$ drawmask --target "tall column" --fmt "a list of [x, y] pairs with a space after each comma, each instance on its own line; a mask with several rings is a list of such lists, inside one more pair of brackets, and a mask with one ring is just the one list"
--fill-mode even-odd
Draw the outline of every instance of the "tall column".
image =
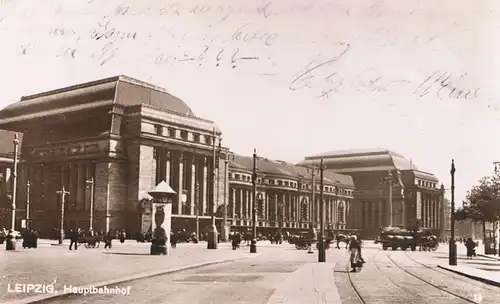
[[242, 219], [243, 215], [244, 215], [243, 210], [244, 199], [243, 194], [243, 189], [239, 189], [239, 198], [240, 196], [239, 203], [240, 201], [239, 210], [239, 214], [238, 218], [241, 219]]
[[278, 218], [277, 219], [278, 211], [277, 213], [278, 209], [278, 195], [279, 194], [275, 193], [274, 198], [274, 221], [277, 222]]
[[379, 227], [377, 228], [381, 228], [385, 226], [383, 222], [383, 213], [384, 209], [383, 208], [383, 201], [378, 201], [378, 217]]
[[207, 191], [208, 193], [208, 158], [205, 156], [202, 163], [203, 165], [203, 189], [202, 208], [202, 215], [204, 215], [207, 213], [208, 201], [207, 203], [208, 196]]
[[178, 156], [179, 163], [178, 168], [178, 191], [177, 200], [178, 210], [178, 214], [182, 214], [182, 195], [183, 187], [184, 159], [184, 154], [181, 152]]
[[401, 218], [402, 216], [401, 224], [402, 222], [403, 227], [405, 227], [407, 226], [406, 221], [407, 223], [407, 216], [406, 197], [404, 197], [401, 199], [402, 209], [402, 213]]
[[251, 210], [250, 212], [251, 204], [251, 194], [250, 190], [247, 189], [245, 192], [246, 192], [246, 216], [249, 221], [251, 218]]
[[236, 210], [237, 204], [236, 189], [234, 188], [229, 188], [231, 189], [232, 201], [232, 207], [231, 209], [233, 222], [234, 222], [236, 215], [237, 208]]
[[198, 171], [196, 167], [197, 163], [197, 159], [195, 155], [193, 155], [191, 159], [191, 167], [190, 174], [191, 172], [190, 185], [190, 196], [189, 194], [190, 200], [190, 215], [194, 215], [195, 213], [195, 203], [196, 205], [195, 197], [195, 193], [196, 183]]
[[84, 195], [85, 183], [85, 171], [84, 165], [78, 165], [77, 163], [76, 168], [76, 209], [79, 210], [84, 210], [85, 206], [85, 199]]
[[[253, 196], [251, 190], [248, 191], [249, 203], [249, 218], [252, 219], [253, 209], [255, 208], [254, 206], [255, 202], [253, 200]], [[257, 218], [258, 220], [258, 217]]]
[[171, 153], [170, 151], [166, 151], [165, 160], [166, 163], [165, 168], [165, 179], [166, 183], [170, 186], [172, 186], [170, 177], [171, 175], [170, 170], [171, 172]]

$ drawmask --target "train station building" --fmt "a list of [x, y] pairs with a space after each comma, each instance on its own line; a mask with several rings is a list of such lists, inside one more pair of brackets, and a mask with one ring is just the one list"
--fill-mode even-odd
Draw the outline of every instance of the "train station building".
[[[356, 215], [352, 220], [352, 227], [361, 230], [363, 236], [369, 237], [377, 236], [380, 232], [380, 228], [388, 226], [392, 223], [393, 226], [431, 228], [436, 235], [442, 235], [445, 225], [444, 188], [440, 185], [438, 180], [433, 174], [419, 170], [416, 165], [402, 155], [385, 149], [354, 149], [341, 151], [333, 151], [307, 157], [298, 165], [319, 165], [320, 159], [323, 158], [328, 171], [351, 176], [355, 185], [354, 198], [352, 208]], [[390, 201], [392, 201], [392, 222], [390, 210]]]
[[[251, 192], [252, 157], [230, 156], [229, 148], [221, 146], [222, 131], [212, 121], [196, 116], [187, 104], [164, 89], [126, 76], [118, 76], [24, 97], [0, 111], [1, 147], [6, 151], [0, 151], [0, 169], [4, 177], [0, 203], [0, 227], [10, 228], [11, 194], [12, 142], [14, 131], [20, 135], [20, 159], [17, 176], [16, 229], [20, 229], [22, 219], [26, 219], [28, 200], [30, 225], [45, 234], [60, 227], [61, 214], [64, 210], [64, 227], [88, 229], [92, 217], [92, 227], [96, 232], [123, 228], [130, 234], [151, 230], [151, 200], [147, 192], [160, 182], [165, 181], [177, 192], [172, 208], [172, 229], [194, 231], [198, 217], [201, 233], [211, 225], [210, 217], [215, 211], [219, 228], [222, 220], [223, 206], [227, 205], [227, 219], [233, 230], [243, 230], [251, 227], [251, 211], [254, 205]], [[279, 229], [292, 230], [307, 230], [311, 222], [319, 228], [319, 175], [316, 175], [315, 186], [317, 192], [315, 205], [311, 205], [312, 177], [305, 167], [259, 157], [258, 163], [257, 198], [255, 203], [258, 211], [258, 231], [265, 233]], [[327, 223], [334, 228], [349, 229], [354, 218], [353, 200], [354, 184], [350, 175], [328, 172], [325, 175], [325, 198]], [[60, 193], [63, 189], [70, 193], [62, 203]]]

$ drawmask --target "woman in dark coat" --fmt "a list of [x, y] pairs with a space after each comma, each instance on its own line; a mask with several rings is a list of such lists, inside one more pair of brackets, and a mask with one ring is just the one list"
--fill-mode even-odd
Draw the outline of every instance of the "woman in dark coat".
[[467, 249], [467, 257], [468, 259], [472, 259], [472, 257], [476, 255], [475, 252], [476, 243], [471, 239], [473, 238], [468, 238], [466, 242], [465, 241], [465, 245]]

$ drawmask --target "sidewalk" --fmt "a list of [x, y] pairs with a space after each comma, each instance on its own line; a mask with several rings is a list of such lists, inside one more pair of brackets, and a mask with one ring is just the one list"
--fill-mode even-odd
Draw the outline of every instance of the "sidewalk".
[[313, 304], [327, 303], [330, 304], [341, 304], [342, 302], [335, 284], [334, 275], [334, 271], [335, 263], [307, 263], [301, 267], [291, 275], [277, 288], [268, 301], [268, 304], [304, 303]]
[[500, 272], [496, 272], [488, 271], [483, 270], [472, 267], [460, 265], [455, 266], [443, 265], [438, 265], [439, 268], [447, 270], [457, 274], [465, 276], [472, 279], [480, 281], [484, 283], [500, 287]]
[[114, 280], [130, 280], [132, 276], [148, 276], [178, 268], [204, 265], [208, 263], [220, 262], [252, 256], [246, 251], [232, 251], [229, 245], [219, 244], [219, 250], [208, 250], [203, 247], [190, 246], [173, 249], [170, 256], [150, 256], [148, 247], [132, 247], [126, 246], [105, 251], [101, 249], [88, 249], [82, 248], [77, 251], [70, 251], [62, 247], [41, 247], [35, 250], [0, 251], [0, 302], [20, 300], [37, 294], [7, 292], [9, 285], [20, 284], [54, 284], [55, 290], [64, 290], [64, 285], [85, 286], [102, 282], [110, 282]]

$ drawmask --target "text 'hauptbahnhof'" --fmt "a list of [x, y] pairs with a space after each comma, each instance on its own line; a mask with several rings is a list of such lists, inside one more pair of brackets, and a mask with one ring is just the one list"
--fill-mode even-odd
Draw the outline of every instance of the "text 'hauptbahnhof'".
[[[19, 134], [19, 158], [16, 203], [16, 230], [27, 217], [30, 225], [44, 234], [59, 228], [61, 211], [64, 207], [64, 228], [85, 228], [89, 227], [91, 212], [94, 231], [125, 230], [130, 235], [151, 230], [152, 221], [149, 191], [163, 180], [177, 192], [172, 207], [172, 230], [195, 231], [197, 217], [202, 234], [211, 226], [211, 215], [215, 212], [218, 228], [222, 223], [224, 213], [231, 230], [245, 231], [252, 227], [252, 209], [257, 208], [257, 232], [266, 234], [280, 229], [295, 234], [309, 229], [311, 224], [319, 228], [320, 174], [313, 177], [311, 167], [324, 159], [324, 194], [326, 226], [340, 230], [357, 229], [365, 237], [378, 235], [380, 228], [391, 224], [397, 226], [418, 226], [432, 229], [438, 235], [444, 232], [444, 189], [433, 174], [420, 171], [413, 163], [397, 153], [384, 149], [335, 151], [307, 157], [298, 164], [268, 159], [259, 154], [256, 201], [252, 201], [253, 157], [234, 154], [221, 144], [222, 131], [211, 121], [197, 117], [186, 103], [159, 87], [125, 76], [118, 76], [24, 97], [0, 111], [0, 158], [2, 183], [0, 197], [0, 228], [10, 228], [12, 204], [13, 133]], [[69, 193], [65, 201], [61, 203], [60, 192], [63, 188]], [[312, 205], [313, 180], [316, 191], [315, 201]], [[388, 207], [392, 201], [392, 221]]]

